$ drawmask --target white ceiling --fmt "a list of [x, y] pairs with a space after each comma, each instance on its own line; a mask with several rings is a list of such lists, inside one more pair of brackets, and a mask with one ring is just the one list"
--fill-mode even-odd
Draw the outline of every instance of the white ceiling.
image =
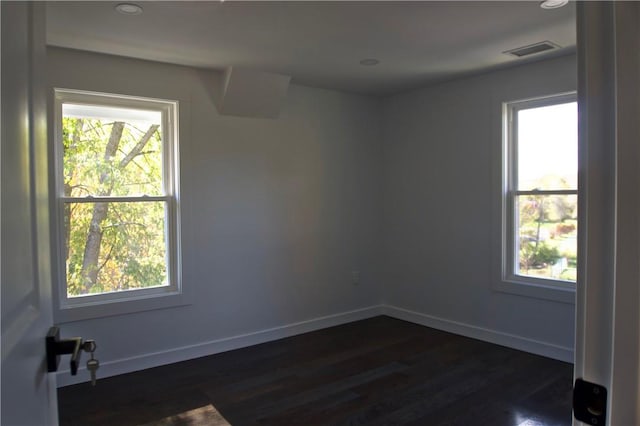
[[[369, 94], [384, 95], [462, 75], [522, 63], [524, 59], [517, 59], [501, 53], [506, 50], [546, 40], [556, 43], [563, 48], [550, 54], [539, 54], [525, 60], [534, 60], [575, 51], [575, 7], [573, 3], [557, 10], [542, 10], [538, 1], [405, 2], [395, 1], [248, 2], [227, 0], [206, 2], [137, 2], [145, 9], [141, 15], [125, 16], [115, 11], [116, 2], [47, 2], [47, 40], [50, 45], [220, 70], [230, 66], [243, 67], [291, 75], [296, 83]], [[375, 58], [381, 61], [377, 66], [368, 67], [358, 64], [363, 58]]]

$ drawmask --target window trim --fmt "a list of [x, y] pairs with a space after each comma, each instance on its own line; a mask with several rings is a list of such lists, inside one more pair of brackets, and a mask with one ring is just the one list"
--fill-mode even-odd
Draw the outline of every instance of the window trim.
[[[61, 88], [54, 88], [53, 164], [54, 174], [53, 185], [55, 197], [52, 197], [54, 227], [54, 269], [58, 278], [54, 285], [54, 315], [57, 322], [64, 322], [123, 314], [188, 304], [182, 282], [179, 179], [180, 174], [178, 149], [179, 131], [179, 101]], [[101, 199], [116, 201], [161, 201], [166, 203], [167, 274], [169, 285], [71, 298], [67, 297], [66, 282], [66, 272], [62, 255], [64, 251], [64, 202], [94, 202]], [[104, 197], [93, 196], [78, 198], [64, 196], [62, 173], [63, 169], [62, 130], [62, 107], [63, 103], [68, 103], [160, 111], [162, 115], [162, 128], [167, 130], [163, 136], [163, 195], [123, 197], [114, 196]]]
[[502, 140], [501, 149], [502, 155], [501, 198], [500, 281], [494, 285], [494, 289], [504, 292], [568, 303], [575, 303], [575, 295], [576, 283], [571, 281], [533, 277], [516, 274], [515, 262], [517, 261], [515, 252], [516, 244], [515, 222], [517, 217], [515, 209], [515, 200], [518, 195], [536, 194], [545, 195], [554, 195], [569, 194], [579, 196], [578, 187], [574, 190], [516, 190], [517, 166], [517, 122], [513, 119], [518, 110], [575, 102], [577, 101], [577, 92], [566, 92], [560, 94], [537, 97], [502, 103]]

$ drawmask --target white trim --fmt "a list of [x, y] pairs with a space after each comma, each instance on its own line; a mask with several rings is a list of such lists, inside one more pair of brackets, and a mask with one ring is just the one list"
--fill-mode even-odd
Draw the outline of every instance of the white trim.
[[[586, 213], [584, 222], [579, 228], [579, 256], [586, 261], [579, 263], [576, 318], [576, 350], [575, 377], [606, 386], [608, 398], [603, 426], [640, 425], [640, 374], [640, 319], [638, 313], [640, 272], [637, 265], [640, 252], [640, 224], [638, 220], [638, 206], [640, 202], [640, 176], [638, 172], [640, 128], [637, 121], [640, 114], [640, 62], [636, 53], [640, 50], [640, 5], [636, 2], [576, 2], [577, 22], [579, 117], [580, 168], [581, 198], [579, 210]], [[575, 426], [585, 424], [574, 419]]]
[[512, 334], [442, 318], [404, 309], [399, 307], [387, 305], [384, 308], [384, 314], [391, 317], [448, 332], [531, 353], [566, 362], [573, 363], [574, 355], [574, 350], [571, 348], [553, 344], [533, 339], [526, 338]]
[[492, 287], [496, 291], [571, 304], [575, 303], [575, 282], [556, 279], [541, 278], [523, 275], [516, 273], [516, 254], [518, 250], [517, 233], [516, 229], [517, 217], [515, 199], [518, 195], [578, 195], [578, 190], [565, 190], [561, 189], [547, 190], [519, 190], [517, 183], [517, 148], [518, 150], [516, 112], [520, 110], [577, 102], [577, 92], [566, 92], [558, 94], [543, 96], [521, 100], [502, 102], [502, 140], [501, 144], [502, 172], [501, 181], [500, 222], [501, 238], [499, 251], [500, 255], [500, 274], [496, 279]]
[[[117, 94], [59, 88], [53, 88], [54, 107], [53, 160], [55, 175], [55, 237], [56, 253], [53, 259], [58, 278], [54, 285], [54, 318], [57, 323], [81, 320], [189, 304], [189, 298], [185, 297], [181, 271], [181, 242], [179, 176], [179, 101]], [[168, 285], [161, 285], [135, 290], [96, 294], [69, 298], [66, 289], [66, 273], [62, 257], [64, 241], [63, 206], [69, 203], [92, 203], [101, 202], [165, 202], [165, 214], [166, 264]], [[62, 177], [63, 163], [63, 153], [61, 148], [63, 107], [66, 104], [83, 105], [103, 108], [151, 111], [159, 113], [161, 117], [163, 167], [162, 174], [162, 193], [153, 195], [64, 197]]]
[[[444, 331], [566, 362], [572, 363], [574, 359], [574, 349], [541, 341], [433, 316], [393, 306], [382, 304], [336, 314], [311, 319], [239, 335], [222, 338], [210, 341], [101, 363], [98, 376], [104, 378], [160, 366], [256, 345], [326, 328], [383, 315]], [[70, 376], [68, 368], [57, 372], [57, 382], [59, 387], [85, 382], [89, 380], [86, 368], [81, 367], [77, 376]]]
[[532, 277], [530, 282], [523, 283], [522, 281], [503, 281], [495, 282], [491, 288], [495, 291], [529, 297], [539, 299], [571, 304], [575, 304], [576, 294], [575, 285], [569, 285], [570, 283], [559, 281], [553, 281], [540, 279], [534, 282]]
[[[384, 311], [383, 304], [321, 317], [257, 331], [196, 344], [101, 363], [97, 378], [103, 378], [123, 374], [210, 355], [255, 345], [322, 329], [382, 315]], [[81, 367], [76, 376], [71, 376], [68, 369], [59, 370], [57, 374], [58, 387], [62, 387], [88, 381], [89, 377], [85, 367]], [[95, 355], [99, 359], [99, 352]]]

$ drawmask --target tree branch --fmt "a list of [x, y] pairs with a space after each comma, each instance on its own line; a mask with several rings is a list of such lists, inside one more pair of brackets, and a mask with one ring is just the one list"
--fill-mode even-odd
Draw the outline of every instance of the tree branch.
[[130, 225], [135, 225], [146, 229], [146, 225], [144, 223], [132, 222], [120, 222], [115, 224], [103, 226], [102, 229], [104, 230], [112, 228], [117, 228]]
[[126, 167], [137, 155], [139, 155], [149, 140], [157, 130], [159, 127], [159, 125], [151, 125], [145, 134], [138, 142], [134, 147], [120, 162], [119, 166], [122, 168]]

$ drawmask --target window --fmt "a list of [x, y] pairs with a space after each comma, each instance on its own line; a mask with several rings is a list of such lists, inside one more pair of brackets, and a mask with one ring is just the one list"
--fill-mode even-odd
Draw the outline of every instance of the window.
[[177, 142], [177, 102], [107, 94], [55, 89], [56, 132], [55, 145], [58, 230], [58, 264], [60, 271], [59, 308], [63, 309], [175, 294], [180, 294], [179, 249]]
[[503, 208], [503, 272], [505, 281], [573, 288], [576, 280], [577, 262], [577, 232], [578, 222], [577, 199], [577, 104], [575, 95], [571, 94], [509, 103], [505, 105], [505, 137], [504, 156], [505, 162]]

